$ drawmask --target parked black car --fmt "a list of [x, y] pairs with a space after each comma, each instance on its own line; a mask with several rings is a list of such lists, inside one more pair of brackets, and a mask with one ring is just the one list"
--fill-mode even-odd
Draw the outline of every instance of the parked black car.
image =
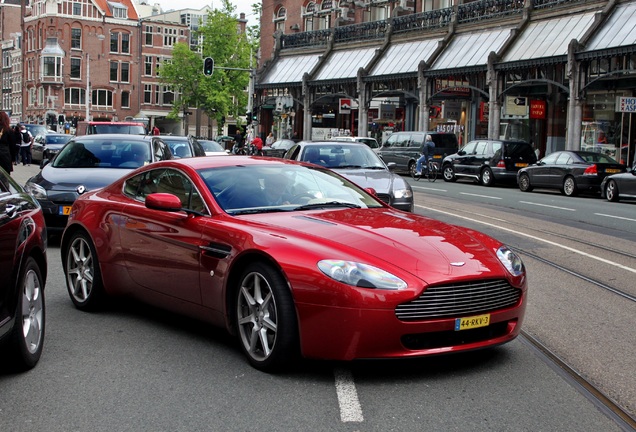
[[603, 153], [583, 151], [558, 151], [545, 156], [534, 165], [518, 170], [518, 184], [521, 191], [529, 192], [536, 188], [542, 188], [559, 189], [565, 196], [576, 196], [580, 191], [597, 192], [601, 191], [601, 183], [606, 176], [627, 171], [626, 167]]
[[7, 365], [18, 370], [25, 370], [34, 367], [39, 360], [43, 349], [45, 330], [45, 304], [44, 293], [47, 274], [47, 254], [46, 229], [42, 210], [34, 198], [27, 194], [19, 184], [0, 168], [0, 356]]
[[609, 201], [619, 201], [620, 199], [629, 198], [636, 199], [636, 162], [635, 160], [633, 167], [626, 170], [627, 172], [606, 176], [601, 183], [601, 196], [605, 198]]
[[52, 159], [54, 155], [58, 153], [63, 147], [74, 135], [52, 132], [35, 136], [32, 148], [32, 161], [43, 161], [46, 159]]
[[520, 141], [494, 140], [480, 139], [469, 142], [456, 153], [445, 157], [442, 162], [443, 179], [448, 182], [453, 182], [460, 178], [466, 178], [480, 183], [485, 186], [490, 186], [498, 182], [515, 182], [518, 170], [536, 162], [536, 155], [530, 143]]
[[284, 158], [299, 161], [309, 162], [329, 168], [337, 172], [363, 188], [374, 188], [377, 198], [398, 209], [411, 212], [414, 208], [413, 193], [410, 184], [403, 178], [393, 172], [394, 163], [385, 164], [371, 148], [362, 143], [326, 141], [318, 142], [300, 141], [286, 152]]
[[290, 139], [281, 139], [273, 142], [271, 146], [263, 146], [262, 152], [264, 156], [273, 157], [277, 157], [282, 158], [285, 154], [289, 148], [290, 148], [297, 143]]
[[377, 153], [387, 163], [396, 163], [395, 171], [408, 172], [415, 171], [417, 159], [420, 157], [420, 149], [427, 135], [431, 135], [432, 141], [436, 144], [433, 159], [440, 162], [447, 155], [456, 153], [458, 149], [458, 143], [457, 138], [454, 133], [431, 132], [395, 132], [389, 136]]
[[173, 159], [173, 156], [167, 144], [158, 136], [118, 134], [90, 134], [73, 138], [58, 154], [51, 163], [44, 165], [40, 172], [26, 182], [25, 189], [41, 203], [47, 227], [49, 233], [61, 232], [65, 227], [73, 203], [78, 196], [88, 191], [106, 186], [132, 170], [144, 165], [158, 160]]

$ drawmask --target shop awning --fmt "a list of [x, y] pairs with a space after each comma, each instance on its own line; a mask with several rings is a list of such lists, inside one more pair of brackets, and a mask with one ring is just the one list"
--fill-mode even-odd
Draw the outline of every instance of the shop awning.
[[488, 61], [488, 57], [491, 52], [498, 52], [511, 35], [512, 26], [486, 31], [461, 34], [457, 35], [434, 63], [430, 70], [438, 70], [468, 68], [479, 66], [485, 67]]
[[310, 72], [318, 62], [320, 55], [316, 54], [312, 55], [309, 55], [282, 57], [278, 58], [275, 63], [264, 78], [258, 83], [261, 84], [301, 83], [304, 74]]
[[612, 14], [599, 30], [590, 40], [583, 51], [585, 52], [636, 45], [636, 33], [634, 30], [634, 22], [636, 22], [636, 5], [634, 2], [617, 6]]
[[[140, 118], [163, 117], [167, 117], [170, 113], [170, 111], [148, 110], [142, 110], [134, 117], [136, 118]], [[179, 113], [179, 116], [182, 117], [182, 113]]]
[[411, 73], [417, 73], [419, 63], [423, 60], [428, 60], [438, 45], [441, 39], [429, 39], [418, 41], [405, 43], [401, 43], [390, 46], [384, 55], [378, 62], [369, 74], [371, 76], [378, 76]]
[[568, 45], [572, 39], [580, 40], [585, 33], [594, 22], [595, 11], [582, 14], [578, 14], [555, 19], [543, 20], [531, 23], [527, 27], [519, 37], [506, 52], [503, 57], [502, 62], [512, 62], [551, 57], [566, 56], [568, 52]]
[[359, 68], [366, 67], [373, 57], [377, 47], [363, 49], [334, 51], [327, 60], [313, 79], [315, 81], [319, 81], [348, 78], [356, 78]]

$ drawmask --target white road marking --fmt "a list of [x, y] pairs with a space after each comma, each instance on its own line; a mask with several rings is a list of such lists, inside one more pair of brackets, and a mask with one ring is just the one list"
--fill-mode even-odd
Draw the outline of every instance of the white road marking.
[[520, 232], [516, 230], [503, 227], [479, 220], [459, 215], [433, 208], [420, 205], [416, 205], [416, 207], [444, 214], [466, 220], [485, 225], [522, 236], [530, 238], [534, 240], [546, 243], [569, 251], [619, 268], [636, 274], [636, 269], [584, 252], [574, 248], [568, 247], [558, 243], [532, 235]]
[[334, 370], [335, 384], [340, 409], [341, 421], [344, 422], [361, 422], [364, 420], [354, 381], [351, 372], [345, 369], [339, 368]]
[[539, 206], [544, 207], [552, 208], [561, 210], [572, 211], [576, 211], [576, 209], [559, 207], [557, 206], [543, 204], [530, 202], [524, 201], [519, 201], [519, 203], [524, 204]]
[[595, 213], [595, 215], [618, 219], [630, 221], [636, 222], [636, 219], [634, 219], [623, 217], [611, 215], [598, 213]]
[[499, 197], [489, 196], [477, 194], [474, 194], [462, 192], [459, 194], [464, 195], [466, 195], [471, 196], [485, 198], [501, 200], [503, 198]]
[[448, 190], [436, 188], [430, 187], [418, 186], [412, 185], [411, 184], [412, 188], [417, 189], [429, 190], [439, 192], [448, 192]]

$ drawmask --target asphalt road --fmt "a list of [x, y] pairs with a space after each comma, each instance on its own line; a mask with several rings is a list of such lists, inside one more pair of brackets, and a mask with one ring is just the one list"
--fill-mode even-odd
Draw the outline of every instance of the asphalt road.
[[[304, 361], [286, 373], [273, 376], [256, 371], [247, 364], [234, 341], [222, 330], [123, 299], [101, 313], [84, 313], [74, 308], [66, 291], [58, 247], [54, 240], [49, 246], [49, 274], [46, 287], [47, 325], [44, 353], [36, 369], [22, 374], [0, 373], [0, 431], [251, 431], [255, 430], [374, 431], [453, 430], [490, 431], [616, 431], [622, 429], [522, 338], [496, 349], [462, 355], [403, 361], [361, 361], [352, 363]], [[605, 314], [614, 311], [616, 300], [529, 258], [525, 260], [530, 274], [530, 302], [524, 327], [567, 355], [574, 365], [589, 363], [605, 385], [633, 379], [633, 348], [619, 351], [616, 346], [629, 341], [633, 315], [611, 317]], [[440, 216], [440, 205], [429, 196], [418, 196], [418, 212], [458, 221], [449, 208]], [[513, 233], [498, 231], [497, 226], [506, 227], [502, 215], [492, 214], [493, 227], [467, 221], [512, 243], [519, 242]], [[624, 375], [611, 381], [599, 371], [608, 357], [615, 357], [610, 372], [622, 369]], [[23, 184], [38, 168], [18, 166], [14, 178]], [[590, 298], [603, 313], [586, 322]], [[534, 240], [529, 246], [538, 252], [553, 253]], [[473, 215], [485, 209], [464, 205], [464, 210]], [[629, 390], [616, 384], [617, 394], [629, 397]]]

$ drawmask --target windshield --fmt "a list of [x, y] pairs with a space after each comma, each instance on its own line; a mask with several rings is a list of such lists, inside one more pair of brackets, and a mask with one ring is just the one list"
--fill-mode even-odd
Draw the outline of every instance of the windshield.
[[324, 143], [326, 144], [308, 145], [303, 150], [300, 160], [335, 169], [345, 169], [349, 168], [364, 169], [387, 169], [382, 160], [366, 145], [360, 144], [332, 143], [334, 144]]
[[199, 140], [200, 143], [206, 152], [223, 152], [225, 151], [223, 147], [218, 143], [214, 141]]
[[151, 162], [150, 149], [150, 142], [126, 140], [105, 140], [97, 137], [92, 139], [86, 138], [76, 141], [71, 140], [60, 152], [52, 163], [53, 168], [136, 168]]
[[237, 166], [203, 169], [198, 172], [221, 207], [230, 214], [235, 215], [250, 213], [278, 212], [330, 208], [363, 208], [382, 207], [382, 204], [366, 192], [339, 175], [327, 170], [315, 169], [298, 165], [274, 164], [275, 165]]
[[49, 144], [64, 144], [68, 142], [72, 137], [72, 135], [48, 135], [44, 138], [46, 138], [46, 143]]

